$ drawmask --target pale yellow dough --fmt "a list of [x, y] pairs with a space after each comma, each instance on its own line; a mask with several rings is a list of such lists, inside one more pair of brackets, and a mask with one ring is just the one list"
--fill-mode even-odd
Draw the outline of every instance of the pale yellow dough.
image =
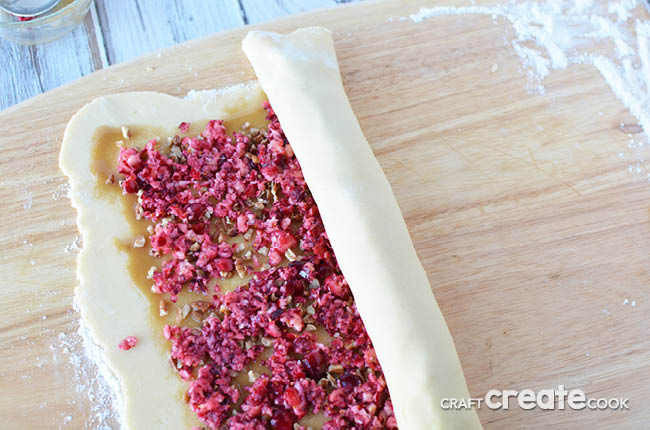
[[[473, 429], [482, 428], [474, 411], [443, 411], [439, 405], [442, 397], [469, 398], [467, 387], [451, 336], [434, 298], [389, 185], [360, 128], [343, 89], [330, 32], [321, 28], [308, 28], [285, 36], [252, 31], [244, 41], [244, 48], [298, 158], [308, 184], [318, 204], [328, 234], [342, 270], [351, 287], [362, 318], [374, 344], [388, 382], [400, 430]], [[79, 285], [75, 294], [84, 322], [89, 326], [95, 342], [103, 348], [103, 358], [120, 381], [126, 430], [185, 429], [196, 423], [186, 404], [181, 399], [185, 386], [168, 364], [166, 355], [154, 340], [162, 336], [149, 324], [149, 302], [134, 284], [127, 269], [127, 256], [116, 249], [113, 240], [130, 241], [132, 231], [123, 214], [121, 205], [98, 197], [91, 168], [93, 136], [99, 126], [139, 125], [173, 130], [180, 123], [245, 115], [258, 109], [264, 95], [257, 84], [222, 93], [201, 93], [188, 100], [150, 92], [118, 94], [97, 99], [82, 108], [67, 125], [60, 156], [60, 167], [70, 180], [72, 204], [78, 211], [77, 223], [85, 244], [78, 258]], [[125, 336], [138, 336], [138, 346], [126, 352], [116, 347]]]
[[243, 40], [243, 47], [299, 161], [307, 183], [317, 203], [328, 235], [342, 271], [350, 285], [360, 314], [376, 350], [387, 381], [400, 430], [471, 429], [482, 428], [475, 411], [444, 411], [440, 406], [441, 399], [447, 397], [468, 398], [469, 394], [453, 341], [433, 295], [425, 272], [417, 256], [404, 221], [391, 189], [363, 134], [343, 88], [331, 34], [324, 27], [303, 28], [289, 35], [253, 31]]
[[[265, 99], [258, 83], [221, 93], [208, 92], [196, 94], [193, 98], [182, 99], [154, 92], [124, 93], [99, 98], [84, 106], [70, 121], [65, 132], [59, 160], [62, 171], [70, 178], [72, 204], [77, 210], [77, 226], [83, 237], [83, 248], [79, 254], [77, 271], [80, 285], [75, 289], [75, 298], [84, 321], [90, 329], [93, 339], [103, 350], [102, 357], [120, 382], [125, 430], [182, 430], [199, 424], [182, 397], [186, 386], [172, 369], [158, 339], [163, 335], [150, 324], [149, 301], [133, 282], [127, 268], [127, 255], [116, 248], [115, 239], [125, 242], [133, 240], [133, 233], [125, 217], [120, 203], [99, 197], [96, 188], [96, 180], [91, 171], [94, 133], [101, 126], [120, 127], [124, 125], [158, 127], [169, 130], [172, 136], [181, 121], [193, 122], [208, 119], [228, 119], [257, 111]], [[132, 335], [138, 338], [138, 346], [128, 351], [121, 351], [117, 346], [122, 339]]]

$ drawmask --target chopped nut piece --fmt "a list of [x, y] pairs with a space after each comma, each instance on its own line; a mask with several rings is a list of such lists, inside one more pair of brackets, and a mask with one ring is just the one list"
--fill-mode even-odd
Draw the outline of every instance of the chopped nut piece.
[[147, 275], [147, 279], [152, 279], [155, 272], [156, 272], [157, 268], [155, 266], [151, 266], [148, 271]]
[[344, 369], [342, 365], [338, 364], [331, 364], [328, 368], [328, 372], [334, 374], [342, 374], [344, 371]]
[[169, 356], [169, 360], [168, 361], [173, 370], [178, 370], [176, 359], [173, 357]]
[[271, 193], [273, 197], [273, 201], [275, 202], [278, 200], [277, 193], [277, 185], [275, 182], [271, 182]]
[[205, 312], [210, 308], [211, 304], [210, 302], [199, 300], [192, 302], [191, 307], [194, 311], [195, 310], [202, 312]]
[[250, 383], [254, 383], [259, 377], [259, 374], [252, 370], [249, 370], [248, 373], [248, 379]]
[[131, 138], [131, 132], [128, 127], [124, 126], [121, 127], [122, 136], [127, 140]]
[[177, 308], [177, 315], [176, 319], [177, 323], [179, 323], [185, 319], [190, 314], [191, 310], [190, 304], [186, 304], [181, 307]]
[[327, 379], [329, 382], [331, 386], [336, 387], [337, 385], [336, 379], [332, 374], [328, 373], [327, 375]]
[[168, 303], [164, 300], [160, 300], [159, 305], [159, 315], [162, 317], [168, 315]]
[[317, 327], [315, 325], [311, 324], [307, 324], [305, 328], [306, 330], [306, 331], [310, 332], [317, 331]]
[[246, 268], [243, 264], [239, 263], [236, 263], [235, 266], [236, 271], [240, 278], [244, 278], [245, 277], [247, 273]]
[[204, 314], [201, 312], [196, 310], [192, 310], [194, 311], [191, 311], [190, 316], [195, 322], [200, 323], [202, 322], [204, 318]]
[[313, 315], [316, 313], [315, 308], [311, 304], [307, 306], [306, 310], [308, 314]]
[[286, 256], [287, 260], [291, 262], [296, 261], [297, 257], [295, 253], [289, 248], [285, 253], [285, 258]]
[[269, 347], [273, 345], [273, 340], [270, 338], [266, 337], [262, 337], [261, 340], [262, 345], [266, 347]]
[[135, 238], [133, 242], [133, 247], [136, 248], [140, 248], [144, 247], [146, 243], [146, 240], [143, 235], [142, 237], [141, 235]]
[[313, 315], [307, 314], [303, 317], [305, 323], [312, 324], [316, 323], [316, 321]]
[[265, 256], [268, 255], [268, 248], [266, 247], [261, 247], [258, 249], [258, 253]]
[[181, 160], [183, 156], [181, 149], [177, 146], [172, 146], [170, 150], [170, 155], [177, 160]]

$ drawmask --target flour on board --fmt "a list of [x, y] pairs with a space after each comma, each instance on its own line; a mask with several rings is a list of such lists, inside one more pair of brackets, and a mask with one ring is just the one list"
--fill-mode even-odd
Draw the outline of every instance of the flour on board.
[[[406, 18], [417, 23], [435, 17], [450, 15], [490, 15], [495, 21], [500, 18], [506, 19], [512, 24], [515, 34], [511, 44], [524, 65], [536, 91], [544, 93], [542, 82], [552, 71], [565, 69], [572, 64], [589, 64], [597, 69], [614, 93], [637, 119], [647, 134], [650, 134], [650, 21], [640, 20], [638, 16], [647, 16], [642, 10], [643, 4], [636, 0], [624, 0], [616, 2], [595, 2], [591, 0], [552, 0], [545, 2], [526, 2], [499, 4], [491, 6], [441, 7], [423, 8]], [[597, 48], [605, 43], [612, 43], [616, 51], [604, 56]]]
[[[61, 332], [54, 343], [49, 346], [53, 363], [65, 366], [65, 372], [71, 371], [73, 379], [72, 383], [76, 392], [81, 395], [69, 405], [68, 409], [61, 416], [58, 428], [63, 430], [72, 425], [88, 430], [119, 430], [120, 416], [122, 409], [119, 385], [115, 377], [100, 357], [99, 347], [93, 342], [88, 330], [80, 320], [78, 331], [69, 333]], [[76, 414], [69, 414], [75, 410], [86, 410], [85, 423], [81, 424]]]
[[215, 104], [220, 96], [227, 95], [246, 88], [249, 88], [256, 85], [256, 81], [249, 81], [216, 89], [196, 90], [191, 90], [186, 94], [185, 99], [192, 100], [200, 100], [203, 105], [203, 111], [208, 112], [208, 106]]

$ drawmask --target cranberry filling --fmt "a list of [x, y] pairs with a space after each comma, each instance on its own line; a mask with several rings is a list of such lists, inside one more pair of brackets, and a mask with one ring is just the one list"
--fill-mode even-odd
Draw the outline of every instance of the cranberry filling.
[[136, 346], [137, 342], [137, 338], [133, 336], [128, 336], [121, 341], [118, 346], [121, 349], [126, 351]]
[[[150, 140], [142, 150], [121, 147], [118, 162], [122, 192], [139, 195], [135, 215], [154, 224], [148, 237], [153, 255], [164, 257], [159, 268], [150, 271], [154, 291], [176, 302], [182, 290], [213, 296], [210, 302], [201, 301], [199, 327], [165, 325], [164, 336], [171, 342], [171, 361], [181, 378], [191, 383], [186, 397], [190, 406], [209, 430], [285, 430], [305, 429], [298, 422], [309, 413], [324, 413], [328, 418], [323, 430], [353, 429], [372, 430], [397, 428], [384, 376], [347, 284], [336, 261], [316, 205], [305, 182], [299, 164], [269, 103], [264, 103], [269, 123], [266, 131], [246, 128], [229, 136], [222, 121], [210, 121], [199, 136], [174, 136], [167, 152], [160, 152], [157, 140]], [[218, 282], [235, 273], [243, 277], [252, 276], [250, 281], [232, 291], [221, 293]], [[235, 380], [241, 372], [248, 373], [250, 385], [242, 386]], [[249, 367], [259, 361], [267, 370], [258, 374]], [[178, 128], [185, 135], [190, 125], [184, 122]], [[316, 328], [323, 327], [327, 337]]]

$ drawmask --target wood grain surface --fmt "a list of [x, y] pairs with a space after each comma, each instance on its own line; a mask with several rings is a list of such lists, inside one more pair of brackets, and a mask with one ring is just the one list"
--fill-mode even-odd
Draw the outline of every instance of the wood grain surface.
[[[629, 411], [526, 411], [514, 406], [507, 410], [480, 409], [480, 418], [487, 429], [648, 428], [650, 412], [645, 403], [650, 391], [650, 295], [650, 174], [644, 160], [650, 159], [648, 140], [595, 69], [583, 64], [548, 76], [545, 94], [529, 93], [527, 78], [513, 49], [502, 41], [512, 31], [506, 23], [485, 16], [441, 17], [416, 24], [398, 17], [417, 11], [422, 1], [388, 0], [293, 16], [260, 27], [283, 32], [315, 23], [333, 29], [344, 82], [354, 109], [378, 159], [390, 181], [456, 343], [472, 395], [480, 398], [490, 389], [580, 388], [593, 397], [629, 397]], [[103, 411], [84, 361], [67, 339], [74, 339], [78, 316], [71, 307], [75, 278], [75, 214], [64, 195], [66, 182], [56, 164], [64, 126], [74, 112], [95, 96], [124, 91], [153, 90], [181, 96], [191, 89], [219, 87], [252, 79], [254, 75], [239, 47], [246, 28], [186, 43], [99, 72], [0, 113], [1, 176], [0, 301], [0, 428], [111, 428], [99, 415]]]
[[0, 77], [0, 110], [111, 65], [126, 61], [149, 52], [171, 46], [198, 37], [295, 13], [333, 6], [351, 0], [224, 0], [212, 1], [190, 0], [141, 0], [119, 1], [96, 0], [82, 24], [69, 34], [51, 43], [29, 47], [19, 45], [0, 39], [0, 56], [2, 60], [3, 72]]

